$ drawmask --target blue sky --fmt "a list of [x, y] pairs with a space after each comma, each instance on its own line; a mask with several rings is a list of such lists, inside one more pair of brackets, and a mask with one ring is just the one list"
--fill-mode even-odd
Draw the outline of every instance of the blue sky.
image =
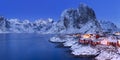
[[36, 19], [42, 18], [46, 19], [44, 18], [49, 18], [49, 17], [54, 19], [59, 20], [60, 14], [61, 16], [62, 11], [68, 8], [77, 8], [80, 3], [84, 3], [93, 8], [96, 14], [97, 18], [97, 19], [102, 20], [107, 20], [115, 22], [115, 21], [119, 21], [120, 19], [120, 6], [119, 8], [120, 4], [120, 0], [0, 0], [0, 15], [5, 16], [7, 18], [12, 18], [27, 19], [33, 20]]

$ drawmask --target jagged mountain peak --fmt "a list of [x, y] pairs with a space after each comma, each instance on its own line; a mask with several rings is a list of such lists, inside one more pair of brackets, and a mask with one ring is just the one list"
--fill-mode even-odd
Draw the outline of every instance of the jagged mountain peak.
[[96, 16], [94, 10], [86, 4], [82, 3], [81, 3], [78, 8], [80, 14], [82, 14], [86, 16], [88, 16], [88, 18], [92, 18], [96, 19]]
[[91, 33], [96, 32], [100, 32], [101, 28], [100, 25], [97, 20], [95, 15], [94, 10], [86, 5], [82, 4], [80, 4], [80, 6], [76, 9], [71, 8], [67, 9], [64, 11], [63, 12], [61, 15], [60, 21], [57, 23], [56, 28], [55, 27], [51, 30], [54, 30], [61, 33], [65, 32], [66, 33], [82, 33], [80, 32], [84, 33], [91, 32]]
[[[92, 9], [85, 5], [84, 7], [84, 4], [80, 4], [80, 5], [81, 6], [76, 9], [67, 9], [63, 12], [61, 16], [61, 20], [64, 20], [64, 23], [65, 27], [71, 26], [69, 25], [67, 26], [66, 24], [73, 24], [73, 28], [74, 27], [79, 28], [81, 27], [77, 25], [74, 25], [74, 24], [78, 23], [77, 24], [85, 23], [89, 21], [90, 20], [95, 20], [96, 18], [95, 14], [93, 10], [94, 9]], [[68, 21], [70, 22], [67, 22]]]

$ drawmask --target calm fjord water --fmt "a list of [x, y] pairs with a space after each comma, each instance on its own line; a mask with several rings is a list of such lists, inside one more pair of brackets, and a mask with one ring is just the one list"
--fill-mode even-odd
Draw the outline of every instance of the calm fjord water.
[[72, 56], [67, 52], [64, 52], [67, 50], [64, 48], [58, 48], [54, 47], [56, 46], [56, 44], [50, 43], [49, 40], [50, 36], [51, 37], [55, 35], [49, 35], [33, 34], [25, 34], [25, 33], [23, 34], [19, 33], [21, 34], [17, 33], [19, 34], [0, 34], [0, 60], [91, 60], [88, 58], [75, 58]]

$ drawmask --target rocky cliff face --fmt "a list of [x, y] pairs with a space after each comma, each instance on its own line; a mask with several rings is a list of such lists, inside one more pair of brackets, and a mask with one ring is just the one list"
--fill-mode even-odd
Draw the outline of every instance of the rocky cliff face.
[[95, 13], [92, 8], [91, 8], [84, 4], [80, 4], [80, 6], [76, 9], [68, 9], [63, 12], [59, 21], [56, 25], [57, 26], [55, 26], [50, 30], [54, 32], [65, 33], [93, 33], [100, 32], [101, 31], [101, 27], [99, 23], [96, 19]]

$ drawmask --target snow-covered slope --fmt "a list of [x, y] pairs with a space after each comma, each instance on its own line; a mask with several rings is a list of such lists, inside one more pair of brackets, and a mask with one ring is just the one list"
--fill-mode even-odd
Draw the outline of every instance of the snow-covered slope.
[[104, 32], [115, 32], [119, 31], [118, 27], [113, 23], [109, 21], [101, 21], [103, 20], [99, 21], [100, 24], [102, 28], [103, 33]]
[[50, 31], [58, 33], [58, 32], [61, 33], [92, 33], [101, 32], [101, 27], [98, 21], [97, 20], [94, 12], [93, 9], [84, 4], [80, 4], [80, 6], [76, 9], [71, 9], [73, 8], [69, 9], [66, 9], [61, 15], [61, 17], [57, 24], [52, 27]]

